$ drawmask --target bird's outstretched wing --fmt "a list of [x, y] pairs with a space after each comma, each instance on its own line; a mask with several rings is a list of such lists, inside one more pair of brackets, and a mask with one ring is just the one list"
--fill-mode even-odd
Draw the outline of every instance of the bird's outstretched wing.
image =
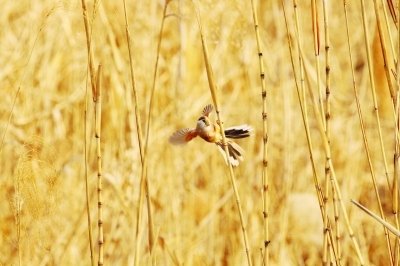
[[213, 106], [210, 104], [208, 104], [203, 110], [202, 114], [203, 116], [207, 116], [207, 118], [212, 111], [213, 109]]
[[175, 132], [170, 136], [169, 141], [171, 144], [176, 145], [181, 145], [185, 144], [197, 136], [196, 130], [193, 128], [185, 128], [187, 129], [182, 129]]

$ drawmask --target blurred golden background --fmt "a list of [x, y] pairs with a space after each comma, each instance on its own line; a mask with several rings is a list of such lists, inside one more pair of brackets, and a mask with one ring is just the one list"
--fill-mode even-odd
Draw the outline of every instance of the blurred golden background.
[[[0, 136], [4, 138], [0, 160], [0, 265], [90, 265], [90, 256], [85, 191], [85, 97], [87, 88], [87, 153], [91, 223], [94, 243], [94, 256], [97, 261], [97, 158], [94, 131], [94, 109], [88, 69], [88, 54], [81, 2], [43, 0], [39, 1], [1, 1], [0, 66]], [[158, 265], [247, 265], [240, 221], [227, 167], [216, 147], [198, 138], [182, 147], [169, 145], [167, 137], [180, 128], [194, 127], [204, 107], [212, 101], [208, 83], [199, 31], [192, 0], [172, 0], [167, 3], [163, 1], [130, 1], [126, 3], [139, 110], [144, 136], [149, 135], [147, 172], [154, 225], [159, 234], [154, 253]], [[281, 1], [256, 1], [265, 72], [268, 111], [269, 243], [269, 265], [320, 265], [323, 257], [323, 222], [315, 190], [308, 146], [295, 83]], [[101, 148], [102, 155], [104, 250], [105, 265], [133, 265], [135, 257], [137, 214], [142, 169], [137, 134], [123, 1], [103, 1], [92, 3], [87, 2], [95, 67], [103, 65]], [[251, 1], [201, 1], [197, 2], [221, 101], [221, 112], [226, 127], [247, 124], [254, 126], [254, 136], [237, 142], [246, 152], [244, 161], [234, 169], [244, 215], [253, 265], [262, 265], [264, 241], [262, 199], [263, 140], [261, 82]], [[352, 73], [349, 57], [343, 1], [326, 1], [328, 15], [330, 70], [330, 139], [331, 155], [345, 207], [366, 265], [390, 265], [391, 261], [383, 227], [349, 201], [355, 199], [378, 215], [379, 210], [365, 151], [353, 88]], [[382, 53], [373, 3], [368, 0], [365, 7], [369, 44], [365, 43], [360, 1], [349, 1], [347, 5], [354, 71], [373, 166], [385, 216], [394, 225], [391, 194], [385, 174], [371, 90], [366, 47], [371, 48], [381, 127], [391, 186], [394, 178], [395, 128], [392, 103], [383, 66]], [[298, 1], [296, 5], [302, 47], [313, 90], [317, 93], [311, 1]], [[306, 104], [319, 182], [325, 186], [325, 153], [308, 93]], [[359, 261], [339, 208], [341, 265], [358, 265]], [[150, 265], [152, 261], [148, 239], [147, 206], [144, 202], [138, 259], [140, 265]], [[320, 71], [324, 100], [326, 59], [323, 1], [317, 1], [320, 42]], [[293, 1], [285, 1], [296, 70], [300, 74]], [[391, 80], [395, 84], [395, 59], [385, 30]], [[386, 13], [396, 52], [398, 36], [397, 30], [385, 1]], [[149, 106], [157, 56], [158, 64], [152, 110]], [[335, 221], [331, 194], [328, 211], [331, 223]], [[159, 35], [165, 4], [167, 8], [162, 35]], [[390, 240], [394, 254], [396, 239], [391, 235]], [[151, 118], [150, 130], [146, 132], [149, 111]], [[378, 0], [382, 22], [384, 16], [383, 7]], [[162, 45], [157, 55], [159, 39]]]

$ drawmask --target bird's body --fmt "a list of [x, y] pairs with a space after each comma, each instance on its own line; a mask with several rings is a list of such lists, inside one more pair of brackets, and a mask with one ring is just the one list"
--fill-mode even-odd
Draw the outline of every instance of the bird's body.
[[[192, 139], [198, 136], [206, 141], [211, 143], [215, 143], [223, 155], [226, 161], [226, 155], [224, 150], [222, 146], [223, 144], [222, 140], [221, 129], [218, 123], [212, 122], [209, 117], [213, 109], [212, 105], [207, 105], [204, 109], [202, 115], [197, 122], [196, 128], [188, 128], [176, 131], [169, 139], [169, 142], [176, 145], [185, 144]], [[236, 139], [250, 137], [250, 131], [254, 130], [251, 126], [244, 125], [228, 128], [224, 130], [226, 138]], [[227, 141], [230, 158], [229, 158], [232, 165], [237, 166], [239, 163], [238, 159], [243, 160], [242, 154], [244, 153], [243, 149], [237, 144], [232, 141]]]
[[211, 122], [209, 118], [207, 116], [203, 116], [201, 117], [200, 117], [197, 123], [196, 130], [197, 135], [204, 139], [205, 141], [215, 143], [222, 141], [222, 138], [220, 126], [216, 123]]

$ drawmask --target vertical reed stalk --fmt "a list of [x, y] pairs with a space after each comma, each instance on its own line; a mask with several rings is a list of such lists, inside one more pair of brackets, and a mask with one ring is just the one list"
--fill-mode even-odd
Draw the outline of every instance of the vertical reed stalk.
[[[311, 87], [311, 84], [308, 77], [307, 71], [305, 71], [305, 76], [307, 83], [307, 88], [311, 98], [312, 102], [313, 109], [315, 114], [320, 134], [325, 152], [327, 160], [328, 160], [331, 171], [331, 175], [333, 178], [334, 184], [340, 204], [349, 233], [351, 239], [355, 250], [359, 259], [360, 264], [364, 266], [364, 261], [360, 251], [359, 246], [355, 238], [354, 232], [351, 227], [347, 212], [344, 205], [341, 194], [340, 189], [334, 169], [333, 164], [331, 158], [331, 153], [329, 144], [323, 126], [322, 117], [319, 111], [313, 91]], [[300, 45], [300, 56], [304, 59], [303, 52]]]
[[264, 265], [269, 265], [269, 251], [268, 247], [270, 242], [269, 237], [268, 220], [269, 216], [268, 212], [269, 208], [269, 195], [268, 191], [269, 187], [268, 172], [268, 138], [267, 103], [267, 96], [265, 80], [265, 76], [263, 60], [263, 55], [261, 47], [261, 42], [260, 37], [258, 20], [257, 13], [254, 0], [251, 0], [252, 9], [255, 32], [256, 38], [259, 61], [260, 76], [262, 93], [262, 97], [263, 107], [262, 111], [263, 129], [263, 168], [262, 172], [263, 176], [263, 185], [262, 189], [263, 193], [263, 204], [264, 234], [264, 241], [263, 249], [264, 247], [263, 261]]
[[95, 264], [94, 258], [93, 243], [92, 230], [91, 225], [90, 204], [89, 192], [88, 169], [88, 159], [87, 136], [88, 129], [87, 128], [87, 124], [88, 96], [88, 85], [86, 85], [85, 103], [84, 120], [84, 152], [85, 174], [85, 181], [86, 203], [86, 209], [88, 225], [89, 241], [90, 251], [91, 265], [94, 266]]
[[[126, 1], [123, 0], [124, 9], [125, 25], [128, 48], [130, 67], [131, 80], [134, 100], [135, 112], [136, 123], [137, 133], [139, 148], [140, 156], [142, 164], [142, 177], [145, 170], [144, 163], [144, 152], [143, 135], [141, 125], [141, 121], [138, 104], [138, 99], [136, 87], [136, 83], [135, 76], [133, 68], [132, 49], [131, 45], [129, 27], [127, 15]], [[140, 236], [139, 232], [140, 232], [142, 216], [142, 207], [141, 209], [143, 198], [143, 180], [141, 179], [139, 191], [139, 199], [137, 217], [137, 221], [135, 235], [136, 236], [135, 241], [135, 250], [134, 265], [138, 265], [139, 258]]]
[[[398, 152], [394, 162], [395, 166], [395, 171], [392, 189], [393, 193], [392, 194], [392, 203], [393, 213], [396, 217], [396, 222], [397, 228], [399, 228], [398, 213], [398, 202], [399, 192], [398, 181], [400, 168], [399, 165], [399, 158], [400, 156]], [[400, 140], [399, 136], [400, 128], [400, 115], [399, 111], [400, 105], [399, 101], [400, 93], [400, 64], [397, 63], [396, 69], [396, 97], [397, 99], [395, 107], [395, 120], [397, 121], [396, 132], [396, 138], [397, 142], [396, 145], [396, 150], [399, 151], [400, 149]], [[400, 53], [400, 28], [398, 20], [397, 22], [397, 30], [398, 30], [397, 34], [398, 40], [397, 62], [399, 61]], [[397, 5], [398, 9], [398, 14], [400, 14], [400, 5]]]
[[[91, 265], [94, 266], [95, 264], [94, 257], [92, 232], [91, 225], [90, 205], [89, 198], [88, 176], [87, 139], [87, 125], [88, 95], [87, 84], [86, 86], [85, 104], [84, 119], [84, 141], [85, 151], [84, 149], [85, 157], [85, 177], [86, 199], [86, 207], [88, 223], [89, 242], [90, 248]], [[93, 53], [91, 46], [91, 35], [88, 18], [86, 0], [82, 0], [81, 3], [82, 3], [83, 19], [84, 21], [88, 53], [88, 58], [89, 62], [88, 67], [90, 73], [91, 79], [92, 94], [94, 99], [96, 92], [95, 73], [93, 59], [94, 58]]]
[[[329, 253], [330, 261], [333, 262], [333, 258], [334, 258], [337, 266], [341, 266], [341, 261], [338, 254], [336, 253], [338, 252], [335, 247], [334, 242], [335, 244], [335, 240], [333, 237], [333, 233], [331, 232], [328, 232], [329, 236], [328, 241], [328, 246], [330, 246], [328, 249]], [[330, 231], [332, 230], [331, 222], [330, 221], [328, 217], [328, 227]], [[332, 262], [331, 265], [333, 264]]]
[[[399, 230], [398, 211], [398, 188], [399, 168], [400, 146], [398, 133], [399, 131], [399, 111], [398, 107], [399, 101], [399, 92], [397, 88], [398, 87], [396, 84], [396, 90], [397, 98], [395, 110], [395, 119], [397, 123], [396, 122], [395, 131], [396, 131], [395, 138], [395, 142], [394, 165], [394, 174], [392, 190], [392, 212], [395, 217], [396, 226], [397, 230]], [[394, 252], [395, 260], [395, 265], [399, 265], [399, 248], [398, 241], [396, 241], [395, 244]], [[388, 247], [390, 252], [390, 244]]]
[[[317, 84], [317, 88], [319, 95], [318, 101], [319, 101], [320, 110], [321, 114], [325, 113], [322, 96], [322, 90], [320, 72], [319, 54], [320, 52], [320, 40], [319, 25], [317, 5], [315, 0], [311, 0], [313, 34], [314, 36], [314, 50], [316, 62]], [[328, 226], [327, 211], [325, 214], [323, 221], [324, 225], [323, 250], [323, 264], [327, 264], [329, 251], [328, 238]], [[326, 132], [328, 135], [329, 123], [328, 119], [330, 110], [329, 103], [329, 87], [328, 82], [326, 85], [326, 119], [323, 120], [324, 126], [326, 128]], [[329, 192], [329, 167], [326, 163], [325, 170], [325, 189], [324, 193], [328, 198]], [[325, 72], [327, 73], [326, 78], [327, 82], [329, 81], [329, 72], [327, 71]], [[324, 15], [324, 22], [326, 26], [326, 18]], [[325, 41], [326, 39], [326, 31], [325, 33]], [[327, 205], [327, 200], [324, 204]], [[329, 57], [327, 54], [327, 60]], [[324, 10], [325, 12], [325, 5]]]
[[[349, 233], [351, 240], [352, 238], [353, 245], [359, 259], [361, 265], [364, 265], [364, 261], [361, 254], [358, 244], [355, 238], [354, 233], [351, 227], [347, 213], [342, 198], [339, 186], [333, 166], [331, 158], [330, 146], [328, 145], [328, 141], [325, 132], [322, 121], [323, 119], [319, 111], [309, 79], [306, 70], [305, 72], [305, 76], [307, 83], [307, 88], [311, 99], [314, 112], [317, 122], [318, 127], [322, 141], [323, 146], [326, 154], [326, 158], [327, 158], [329, 162], [329, 166], [331, 170], [331, 175], [333, 178], [334, 183], [337, 193], [340, 204]], [[304, 61], [304, 56], [300, 42], [299, 36], [297, 35], [298, 46], [299, 50], [300, 59]], [[296, 30], [296, 35], [298, 32]]]
[[139, 235], [141, 224], [141, 215], [143, 206], [143, 195], [145, 191], [148, 209], [149, 235], [149, 244], [151, 255], [153, 265], [156, 265], [156, 257], [152, 248], [155, 247], [154, 241], [155, 241], [154, 229], [154, 225], [150, 197], [150, 192], [148, 179], [147, 172], [147, 155], [150, 132], [151, 118], [151, 113], [153, 102], [155, 89], [159, 58], [162, 39], [162, 34], [169, 0], [166, 0], [164, 7], [159, 36], [157, 48], [157, 53], [154, 72], [153, 79], [153, 84], [150, 97], [150, 102], [148, 114], [147, 130], [147, 134], [144, 149], [142, 152], [142, 170], [139, 200], [138, 206], [139, 208], [137, 222], [136, 237], [136, 241], [135, 256], [134, 265], [138, 265], [139, 261], [139, 250], [140, 242]]
[[[393, 57], [394, 65], [397, 65], [396, 55], [394, 46], [393, 41], [393, 40], [390, 28], [389, 21], [386, 9], [386, 5], [384, 4], [383, 0], [381, 0], [381, 4], [383, 9], [385, 21], [385, 24], [389, 38], [390, 47], [392, 52]], [[391, 1], [388, 1], [389, 6], [390, 6], [389, 2]]]
[[145, 184], [146, 194], [146, 198], [148, 209], [149, 234], [149, 243], [151, 255], [152, 263], [154, 265], [156, 265], [156, 259], [154, 247], [156, 247], [155, 242], [156, 237], [155, 236], [154, 225], [152, 213], [152, 208], [150, 198], [150, 191], [147, 172], [148, 145], [150, 137], [151, 116], [151, 112], [153, 108], [154, 91], [155, 91], [159, 59], [162, 40], [162, 34], [164, 29], [164, 25], [167, 14], [166, 15], [168, 5], [170, 0], [166, 0], [165, 2], [161, 24], [158, 39], [155, 65], [153, 79], [153, 83], [150, 97], [150, 101], [148, 114], [147, 131], [146, 140], [144, 150], [144, 154], [143, 167], [144, 171], [142, 171], [142, 175], [141, 179]]
[[318, 10], [316, 2], [316, 0], [311, 0], [312, 23], [312, 24], [314, 40], [314, 49], [316, 68], [317, 80], [317, 84], [319, 96], [318, 101], [319, 99], [320, 110], [323, 115], [325, 112], [323, 104], [322, 91], [321, 79], [320, 70], [320, 34], [319, 27]]
[[[335, 229], [336, 241], [332, 242], [332, 246], [333, 245], [336, 243], [337, 254], [337, 258], [340, 262], [341, 258], [341, 247], [340, 242], [341, 236], [340, 229], [339, 216], [340, 214], [338, 208], [338, 201], [335, 189], [335, 185], [331, 187], [332, 191], [332, 196], [334, 213]], [[332, 183], [335, 182], [331, 179], [330, 179]]]
[[[399, 192], [398, 183], [400, 167], [399, 165], [400, 149], [400, 140], [399, 136], [400, 128], [400, 120], [399, 111], [400, 103], [399, 105], [400, 89], [400, 66], [399, 62], [400, 52], [400, 32], [399, 21], [396, 19], [394, 9], [391, 9], [392, 15], [395, 21], [397, 28], [398, 45], [397, 49], [396, 72], [395, 79], [396, 77], [396, 87], [395, 85], [396, 93], [396, 104], [394, 104], [394, 109], [396, 125], [395, 127], [396, 133], [395, 142], [394, 171], [394, 175], [392, 189], [392, 211], [396, 218], [396, 228], [399, 229], [398, 210], [398, 202]], [[395, 265], [399, 265], [400, 255], [399, 239], [397, 238], [395, 243], [394, 254], [395, 258], [394, 261]], [[397, 3], [398, 13], [400, 15], [400, 5]], [[396, 58], [395, 54], [392, 55]], [[393, 8], [393, 5], [390, 6]]]
[[135, 113], [136, 124], [137, 130], [137, 134], [141, 160], [143, 163], [143, 154], [144, 150], [143, 141], [143, 137], [141, 125], [141, 121], [138, 104], [138, 99], [136, 85], [136, 81], [134, 72], [133, 67], [132, 51], [130, 39], [129, 25], [128, 22], [126, 8], [126, 2], [127, 1], [123, 0], [124, 8], [125, 23], [126, 35], [128, 47], [129, 59], [130, 65], [130, 69], [132, 88], [134, 101]]
[[[126, 2], [127, 1], [123, 0], [124, 8], [124, 12], [126, 28], [126, 35], [128, 47], [130, 66], [131, 80], [134, 99], [135, 115], [136, 121], [137, 135], [139, 147], [140, 156], [142, 165], [142, 172], [146, 171], [145, 170], [144, 163], [144, 151], [143, 136], [141, 124], [141, 121], [138, 104], [138, 99], [136, 87], [136, 82], [133, 67], [132, 51], [130, 37], [129, 27], [126, 9]], [[139, 232], [140, 232], [142, 216], [142, 208], [139, 206], [142, 206], [143, 198], [142, 194], [144, 190], [143, 187], [143, 182], [141, 178], [139, 192], [139, 200], [138, 207], [139, 211], [137, 213], [137, 221], [135, 235], [136, 236], [134, 265], [138, 265], [139, 256], [140, 236]]]
[[[331, 67], [330, 64], [330, 48], [329, 25], [329, 20], [327, 2], [326, 0], [323, 1], [324, 25], [325, 45], [326, 67], [326, 111], [325, 116], [322, 112], [321, 114], [325, 121], [325, 129], [328, 142], [328, 145], [330, 145], [331, 129], [331, 125], [330, 120], [331, 116], [330, 93], [331, 95], [330, 74]], [[336, 241], [332, 242], [332, 246], [336, 243], [337, 253], [337, 258], [340, 262], [341, 258], [341, 247], [340, 242], [341, 236], [340, 230], [339, 215], [337, 203], [337, 199], [336, 192], [334, 186], [332, 186], [332, 194], [335, 226]], [[329, 163], [330, 162], [326, 161], [325, 170], [325, 180], [330, 184], [334, 183], [330, 175], [330, 168]]]
[[[297, 5], [297, 0], [293, 0], [293, 4], [295, 19], [295, 29], [297, 36], [298, 40], [297, 45], [299, 50], [300, 50], [300, 46], [302, 42], [300, 30], [299, 16], [298, 11]], [[304, 64], [303, 60], [300, 55], [299, 57], [299, 61], [300, 79], [300, 85], [302, 98], [302, 102], [304, 103], [306, 102], [306, 98], [304, 80], [304, 68], [303, 64]], [[307, 106], [304, 104], [303, 106], [305, 113], [306, 115], [307, 113]], [[308, 117], [307, 115], [305, 116], [306, 122], [308, 125]]]
[[[95, 71], [94, 58], [91, 39], [92, 35], [92, 31], [90, 29], [87, 11], [87, 7], [86, 0], [81, 0], [82, 5], [83, 17], [85, 29], [87, 45], [88, 53], [89, 65], [89, 69], [91, 80], [92, 94], [93, 98], [94, 98], [96, 94], [95, 92], [96, 88], [95, 89], [96, 82]], [[94, 11], [95, 13], [96, 7], [94, 7]], [[96, 5], [96, 0], [94, 4], [95, 5]]]
[[398, 251], [399, 247], [399, 243], [398, 238], [395, 242], [394, 251], [395, 249], [394, 256], [395, 256], [393, 262], [394, 260], [394, 264], [392, 265], [397, 265], [395, 266], [399, 265], [399, 256]]
[[[394, 190], [391, 189], [388, 171], [386, 156], [383, 142], [383, 138], [381, 128], [379, 114], [377, 101], [375, 89], [375, 84], [373, 78], [373, 67], [371, 59], [369, 43], [369, 37], [367, 29], [368, 29], [364, 0], [361, 0], [362, 14], [364, 30], [364, 34], [367, 54], [368, 65], [371, 88], [373, 99], [374, 108], [378, 130], [381, 149], [382, 155], [384, 162], [385, 170], [385, 174], [387, 179], [389, 191], [393, 191], [393, 194], [395, 194]], [[393, 88], [389, 72], [387, 65], [387, 61], [386, 44], [382, 29], [381, 21], [379, 11], [378, 4], [376, 0], [374, 0], [374, 4], [375, 16], [376, 16], [379, 35], [382, 51], [384, 63], [384, 67], [387, 80], [393, 104], [396, 106], [396, 97]], [[397, 212], [393, 212], [396, 218], [396, 222], [398, 225], [397, 218]], [[381, 213], [381, 217], [383, 218], [383, 213]]]
[[381, 44], [384, 66], [385, 73], [388, 84], [389, 89], [393, 104], [395, 104], [396, 98], [395, 94], [391, 80], [390, 73], [387, 63], [388, 62], [387, 53], [386, 42], [382, 27], [382, 24], [377, 0], [373, 0], [376, 19], [377, 21], [378, 31]]
[[[223, 144], [226, 155], [226, 158], [229, 158], [229, 153], [225, 135], [223, 122], [222, 117], [220, 113], [220, 108], [218, 92], [216, 84], [214, 79], [212, 67], [210, 62], [209, 57], [208, 49], [205, 36], [203, 30], [200, 16], [199, 11], [193, 0], [192, 0], [199, 28], [203, 50], [204, 57], [206, 70], [211, 93], [215, 107], [218, 121], [220, 126]], [[228, 166], [229, 170], [231, 183], [234, 191], [235, 196], [242, 228], [243, 235], [248, 265], [251, 266], [252, 262], [250, 254], [250, 250], [248, 242], [247, 231], [245, 223], [239, 195], [234, 173], [233, 171], [232, 164], [228, 162]]]
[[98, 196], [98, 236], [99, 252], [98, 265], [101, 266], [104, 264], [104, 252], [103, 221], [103, 211], [102, 207], [103, 203], [102, 196], [102, 176], [101, 153], [101, 99], [101, 89], [102, 85], [101, 81], [102, 71], [102, 65], [99, 65], [97, 75], [96, 95], [94, 103], [95, 105], [95, 135], [97, 142], [97, 150], [98, 184], [97, 188]]
[[396, 223], [396, 228], [399, 229], [398, 212], [398, 182], [400, 167], [399, 168], [400, 147], [399, 128], [400, 124], [399, 115], [399, 93], [398, 84], [396, 84], [396, 105], [394, 106], [395, 120], [395, 143], [394, 164], [394, 175], [392, 188], [391, 193], [392, 191], [392, 213], [394, 214]]
[[[306, 91], [304, 81], [304, 63], [303, 59], [299, 53], [300, 86], [299, 86], [296, 79], [296, 87], [301, 108], [302, 112], [303, 121], [306, 132], [309, 150], [310, 154], [310, 158], [312, 162], [313, 171], [314, 175], [314, 182], [317, 189], [320, 189], [319, 184], [317, 172], [313, 154], [313, 149], [312, 145], [307, 112], [306, 97]], [[297, 47], [300, 52], [302, 42], [300, 29], [299, 16], [297, 6], [297, 0], [293, 0], [293, 4], [295, 19], [295, 33], [297, 37]], [[327, 212], [328, 192], [327, 187], [324, 194], [321, 189], [320, 194], [323, 198], [323, 205], [325, 210], [323, 220], [328, 221]], [[286, 22], [287, 34], [289, 42], [289, 47], [291, 52], [292, 52], [290, 40], [290, 36], [286, 17], [285, 15]], [[327, 224], [324, 224], [324, 235], [328, 231]], [[295, 71], [294, 61], [292, 61], [292, 67], [296, 78], [296, 70]], [[326, 239], [326, 237], [323, 238]]]
[[[329, 252], [328, 237], [327, 233], [329, 229], [328, 226], [328, 208], [329, 192], [330, 170], [328, 158], [326, 158], [325, 167], [325, 176], [324, 197], [325, 195], [324, 201], [325, 211], [323, 221], [324, 234], [323, 245], [323, 256], [322, 260], [324, 266], [328, 264], [328, 256]], [[331, 247], [333, 247], [335, 243], [331, 242]], [[332, 195], [332, 199], [336, 196]]]
[[[346, 27], [347, 41], [349, 53], [350, 66], [352, 75], [352, 79], [354, 94], [356, 102], [358, 115], [360, 123], [360, 126], [363, 138], [364, 146], [368, 161], [368, 164], [374, 188], [381, 217], [384, 218], [384, 215], [380, 197], [377, 185], [376, 177], [371, 158], [370, 151], [365, 129], [363, 116], [361, 110], [360, 102], [357, 88], [355, 80], [354, 66], [351, 46], [349, 25], [348, 22], [348, 18], [346, 1], [344, 0], [344, 11], [346, 23]], [[390, 248], [389, 237], [388, 239], [387, 229], [384, 227], [389, 254], [391, 254]]]
[[[396, 14], [395, 5], [393, 4], [393, 0], [387, 0], [387, 2], [389, 9], [391, 15], [395, 25], [397, 28], [398, 30], [398, 23]], [[397, 3], [396, 7], [399, 8], [399, 6]]]
[[[324, 204], [325, 197], [318, 180], [319, 180], [318, 175], [316, 169], [315, 158], [314, 160], [313, 150], [309, 125], [305, 106], [305, 102], [303, 102], [302, 92], [300, 91], [300, 87], [298, 83], [297, 72], [295, 67], [293, 51], [289, 30], [286, 11], [285, 4], [282, 0], [282, 5], [284, 14], [286, 30], [291, 61], [297, 93], [302, 115], [304, 128], [306, 133], [307, 141], [313, 173], [315, 187], [322, 217], [324, 222], [326, 218], [326, 225], [324, 228], [324, 239], [326, 235], [326, 250], [329, 251], [329, 246], [333, 247], [332, 248], [332, 252], [329, 252], [329, 254], [334, 253], [333, 254], [336, 259], [337, 266], [341, 264], [336, 255], [335, 245], [328, 244], [334, 242], [333, 240], [331, 226], [330, 222], [325, 210], [326, 204]], [[328, 261], [327, 257], [324, 261], [324, 264]]]
[[[328, 230], [328, 211], [329, 191], [329, 181], [325, 179], [325, 186], [324, 193], [322, 193], [323, 197], [324, 195], [323, 202], [325, 210], [323, 219], [324, 225], [323, 258], [323, 264], [325, 265], [328, 260], [328, 238], [327, 234]], [[305, 124], [308, 125], [308, 119], [306, 105], [306, 91], [304, 83], [304, 63], [303, 59], [301, 55], [299, 55], [299, 64], [301, 84], [302, 101], [303, 103]], [[295, 17], [296, 33], [298, 40], [297, 45], [300, 52], [301, 46], [302, 41], [301, 40], [301, 36], [299, 22], [299, 17], [297, 5], [297, 1], [293, 0], [293, 4]], [[314, 43], [319, 41], [317, 38]], [[321, 103], [322, 101], [322, 94], [321, 96]], [[327, 168], [327, 166], [324, 167]], [[324, 127], [325, 129], [325, 124]]]
[[317, 195], [320, 205], [321, 213], [324, 209], [323, 200], [323, 193], [321, 188], [319, 184], [314, 157], [312, 144], [308, 121], [306, 118], [307, 115], [304, 107], [304, 103], [302, 100], [301, 94], [300, 87], [298, 83], [297, 72], [295, 67], [293, 51], [288, 25], [286, 10], [283, 0], [281, 0], [284, 14], [286, 30], [291, 61], [297, 93], [299, 102], [304, 125], [305, 129], [310, 156], [311, 165], [312, 165], [313, 174]]
[[367, 21], [365, 7], [364, 0], [360, 0], [361, 4], [362, 12], [363, 27], [364, 29], [365, 45], [366, 49], [368, 66], [369, 72], [369, 76], [371, 85], [371, 89], [373, 100], [374, 111], [376, 119], [376, 121], [378, 129], [381, 151], [385, 168], [385, 173], [388, 184], [389, 190], [390, 188], [390, 182], [389, 178], [387, 162], [386, 157], [383, 141], [382, 132], [380, 122], [378, 107], [376, 93], [375, 84], [373, 78], [373, 68], [371, 56], [371, 53], [369, 45], [369, 38]]

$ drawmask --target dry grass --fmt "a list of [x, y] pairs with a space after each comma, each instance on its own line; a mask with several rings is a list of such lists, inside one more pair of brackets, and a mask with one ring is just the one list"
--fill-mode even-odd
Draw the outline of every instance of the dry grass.
[[[89, 265], [90, 259], [85, 191], [84, 120], [86, 83], [89, 78], [87, 42], [80, 3], [45, 1], [0, 1], [2, 8], [0, 39], [2, 45], [0, 60], [0, 138], [6, 133], [0, 159], [0, 265]], [[227, 166], [215, 146], [198, 139], [183, 147], [170, 146], [167, 138], [178, 129], [194, 126], [205, 104], [212, 103], [200, 36], [192, 1], [173, 0], [168, 3], [161, 39], [159, 33], [165, 3], [161, 1], [126, 2], [132, 53], [132, 60], [143, 139], [150, 134], [146, 155], [148, 190], [151, 202], [155, 244], [149, 242], [147, 207], [145, 200], [139, 231], [138, 264], [179, 265], [245, 265], [247, 261], [241, 224]], [[306, 136], [292, 68], [281, 1], [256, 1], [265, 73], [268, 113], [268, 239], [269, 265], [320, 265], [323, 257], [323, 223], [315, 186]], [[94, 65], [103, 64], [101, 143], [102, 205], [105, 265], [134, 265], [138, 207], [142, 167], [141, 153], [138, 140], [123, 0], [96, 3], [97, 11], [93, 13], [93, 2], [87, 2], [89, 21], [93, 30], [92, 41]], [[254, 136], [239, 142], [246, 152], [244, 162], [234, 169], [253, 265], [261, 265], [265, 237], [262, 194], [263, 182], [263, 132], [260, 69], [251, 5], [249, 1], [198, 1], [199, 8], [226, 127], [247, 123], [255, 128]], [[352, 83], [343, 2], [328, 2], [330, 47], [329, 51], [330, 79], [330, 151], [343, 202], [366, 265], [390, 265], [390, 259], [383, 227], [352, 204], [349, 199], [354, 199], [379, 215], [379, 210], [363, 140]], [[388, 187], [371, 91], [360, 2], [350, 0], [347, 5], [356, 84], [378, 190], [384, 215], [390, 224], [396, 225], [392, 211], [392, 193]], [[390, 183], [394, 177], [395, 126], [377, 30], [373, 3], [365, 1], [377, 102]], [[95, 259], [97, 265], [98, 253], [97, 156], [93, 104], [90, 86], [87, 125], [89, 188]], [[304, 61], [314, 92], [318, 96], [311, 1], [298, 1], [299, 25]], [[306, 105], [317, 173], [321, 187], [325, 188], [325, 153], [309, 93], [306, 91]], [[359, 261], [342, 214], [339, 210], [341, 265], [358, 265]], [[323, 5], [317, 0], [321, 46], [319, 58], [322, 88], [325, 88], [325, 63]], [[293, 1], [286, 1], [296, 71], [300, 74]], [[335, 220], [331, 193], [327, 210], [331, 223]], [[388, 68], [394, 69], [392, 50], [387, 46]], [[390, 29], [397, 48], [397, 30], [389, 16]], [[153, 77], [160, 38], [157, 78]], [[150, 97], [155, 79], [155, 89], [150, 110]], [[390, 234], [390, 243], [394, 248], [395, 238]], [[395, 92], [399, 89], [392, 77]], [[147, 131], [150, 111], [151, 123]], [[6, 132], [11, 110], [12, 116]]]

